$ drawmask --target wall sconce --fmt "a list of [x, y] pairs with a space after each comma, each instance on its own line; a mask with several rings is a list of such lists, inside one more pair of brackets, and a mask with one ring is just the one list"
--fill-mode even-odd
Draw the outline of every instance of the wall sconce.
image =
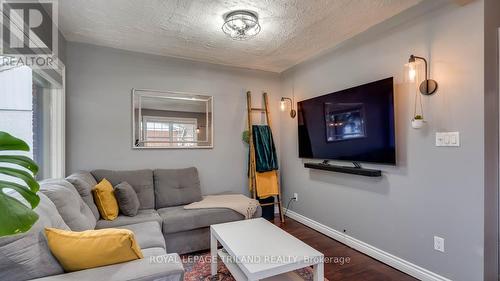
[[286, 109], [286, 102], [289, 101], [290, 103], [290, 116], [291, 118], [295, 118], [296, 116], [296, 110], [294, 109], [293, 100], [291, 98], [283, 97], [281, 98], [280, 107], [281, 111], [283, 111], [283, 113]]
[[438, 87], [438, 83], [434, 80], [429, 78], [428, 75], [428, 66], [427, 61], [425, 58], [417, 56], [411, 55], [408, 62], [409, 64], [408, 77], [411, 82], [414, 82], [417, 74], [416, 63], [417, 60], [422, 60], [424, 63], [425, 70], [425, 74], [424, 79], [419, 86], [419, 88], [420, 92], [424, 95], [431, 95], [435, 93]]

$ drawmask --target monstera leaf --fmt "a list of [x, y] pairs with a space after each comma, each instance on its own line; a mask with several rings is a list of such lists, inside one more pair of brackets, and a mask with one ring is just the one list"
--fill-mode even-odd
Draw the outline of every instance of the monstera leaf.
[[[33, 210], [38, 204], [40, 199], [36, 193], [39, 189], [39, 185], [33, 176], [38, 172], [38, 167], [34, 161], [28, 157], [17, 155], [3, 155], [1, 151], [29, 151], [29, 146], [23, 141], [7, 133], [0, 131], [0, 170], [0, 174], [10, 176], [4, 178], [9, 178], [14, 177], [19, 179], [25, 184], [21, 184], [7, 180], [0, 180], [0, 237], [15, 234], [27, 232], [38, 219], [38, 215]], [[12, 189], [18, 193], [29, 203], [30, 207], [5, 193], [5, 189]], [[22, 167], [25, 169], [18, 169]]]

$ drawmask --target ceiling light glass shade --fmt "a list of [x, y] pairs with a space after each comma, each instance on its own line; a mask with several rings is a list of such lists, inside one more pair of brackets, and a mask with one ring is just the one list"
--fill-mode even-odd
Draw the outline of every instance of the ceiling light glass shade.
[[239, 10], [231, 12], [225, 16], [225, 22], [222, 27], [223, 32], [225, 33], [233, 39], [238, 40], [246, 40], [252, 38], [260, 32], [261, 28], [259, 24], [257, 15], [253, 13], [248, 11]]

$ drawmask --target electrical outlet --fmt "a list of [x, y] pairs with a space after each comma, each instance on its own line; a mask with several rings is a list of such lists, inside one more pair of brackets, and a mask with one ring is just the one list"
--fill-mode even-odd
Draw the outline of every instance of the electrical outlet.
[[444, 241], [445, 243], [444, 238], [438, 236], [434, 236], [434, 249], [441, 252], [445, 252]]
[[293, 195], [294, 201], [298, 201], [298, 193], [294, 193]]

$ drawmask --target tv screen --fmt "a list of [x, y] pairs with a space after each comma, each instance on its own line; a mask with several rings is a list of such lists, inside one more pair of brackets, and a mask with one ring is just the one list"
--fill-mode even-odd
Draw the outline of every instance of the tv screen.
[[369, 162], [396, 165], [394, 113], [393, 77], [355, 87], [298, 102], [298, 123], [299, 157], [304, 158], [313, 158], [331, 160], [342, 160], [356, 162]]

